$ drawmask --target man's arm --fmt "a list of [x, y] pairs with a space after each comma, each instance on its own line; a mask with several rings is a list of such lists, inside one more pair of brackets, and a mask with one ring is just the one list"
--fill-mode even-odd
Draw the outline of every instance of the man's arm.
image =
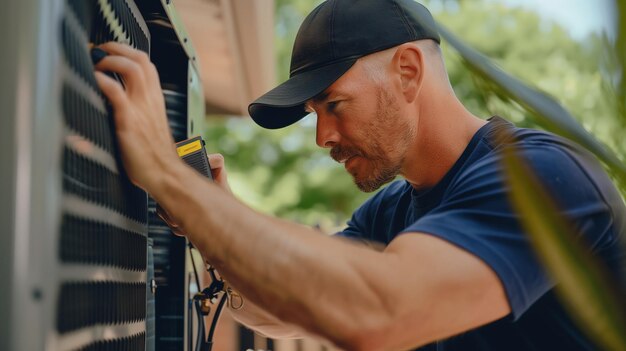
[[382, 253], [321, 235], [312, 229], [255, 212], [238, 201], [230, 194], [202, 177], [178, 159], [167, 126], [157, 74], [146, 55], [119, 44], [110, 43], [101, 46], [111, 54], [96, 65], [97, 69], [118, 72], [126, 81], [126, 90], [104, 74], [97, 74], [98, 83], [114, 107], [116, 130], [125, 167], [132, 181], [149, 192], [169, 213], [189, 239], [230, 284], [254, 304], [262, 306], [279, 319], [298, 326], [309, 333], [323, 337], [346, 349], [388, 350], [409, 348], [454, 335], [498, 319], [509, 313], [510, 309], [499, 278], [483, 261], [446, 241], [424, 234], [404, 234], [393, 240]]
[[405, 234], [394, 240], [384, 252], [377, 252], [322, 235], [308, 228], [259, 214], [242, 205], [231, 197], [224, 197], [207, 183], [203, 186], [192, 181], [186, 186], [175, 179], [185, 179], [188, 175], [167, 177], [155, 198], [166, 207], [179, 207], [174, 212], [189, 238], [232, 285], [254, 303], [262, 306], [279, 319], [299, 326], [310, 333], [322, 336], [347, 349], [404, 349], [454, 335], [505, 316], [510, 311], [500, 282], [490, 268], [474, 256], [440, 239], [422, 234]]
[[[295, 325], [286, 323], [282, 321], [262, 308], [252, 303], [245, 296], [241, 298], [246, 302], [242, 303], [242, 307], [237, 309], [230, 307], [229, 311], [235, 320], [262, 335], [275, 339], [294, 339], [307, 337], [311, 336], [303, 330]], [[356, 241], [338, 236], [334, 236], [339, 240], [344, 240], [353, 244], [362, 245], [371, 249], [379, 251], [384, 251], [384, 245], [377, 243]]]
[[288, 324], [278, 319], [265, 310], [254, 304], [243, 296], [245, 303], [241, 309], [237, 309], [229, 308], [229, 311], [235, 320], [240, 323], [253, 330], [259, 334], [274, 339], [297, 339], [309, 336], [300, 328], [294, 325]]

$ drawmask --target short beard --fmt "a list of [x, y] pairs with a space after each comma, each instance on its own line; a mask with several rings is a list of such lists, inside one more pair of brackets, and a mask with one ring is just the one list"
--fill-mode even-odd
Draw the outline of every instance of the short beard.
[[[385, 166], [368, 177], [364, 178], [358, 177], [358, 175], [353, 175], [353, 179], [356, 186], [363, 192], [373, 192], [385, 184], [393, 180], [400, 173], [400, 164], [397, 165]], [[330, 154], [331, 158], [338, 162], [357, 156], [362, 157], [370, 162], [381, 163], [386, 160], [380, 155], [369, 156], [359, 149], [352, 147], [346, 147], [338, 145], [331, 149]]]
[[383, 185], [392, 181], [400, 172], [400, 165], [393, 167], [384, 168], [369, 177], [360, 180], [355, 177], [353, 177], [355, 185], [362, 191], [367, 193], [372, 192], [378, 189]]
[[[395, 98], [380, 86], [377, 92], [377, 101], [376, 118], [374, 122], [369, 125], [367, 139], [372, 141], [371, 155], [366, 154], [362, 151], [351, 148], [346, 149], [338, 147], [334, 155], [331, 149], [331, 156], [338, 156], [343, 157], [355, 155], [363, 156], [373, 164], [373, 173], [361, 177], [357, 174], [353, 174], [354, 183], [361, 191], [369, 193], [378, 189], [383, 185], [392, 181], [400, 174], [403, 156], [395, 160], [389, 158], [390, 150], [386, 155], [383, 150], [386, 143], [380, 130], [386, 130], [389, 134], [390, 130], [386, 127], [393, 121], [397, 121], [399, 112], [397, 107]], [[410, 127], [398, 125], [399, 130], [397, 134], [385, 136], [389, 138], [395, 138], [399, 141], [405, 143], [409, 142], [413, 133]]]

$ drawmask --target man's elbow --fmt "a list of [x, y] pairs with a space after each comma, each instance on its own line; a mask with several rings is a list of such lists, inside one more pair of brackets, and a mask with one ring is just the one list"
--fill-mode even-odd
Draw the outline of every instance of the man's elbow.
[[299, 331], [294, 328], [290, 328], [285, 326], [265, 325], [256, 325], [248, 327], [253, 330], [258, 334], [262, 336], [267, 338], [283, 340], [294, 339], [300, 339], [306, 337], [303, 333]]
[[360, 332], [341, 340], [335, 342], [338, 347], [342, 349], [353, 351], [385, 351], [390, 349], [386, 346], [390, 343], [384, 337], [374, 336], [368, 333]]
[[275, 339], [297, 339], [305, 337], [305, 334], [296, 327], [292, 325], [272, 320], [268, 320], [257, 318], [258, 319], [248, 317], [243, 319], [242, 315], [235, 313], [231, 313], [231, 316], [239, 323], [252, 330], [256, 333], [264, 337]]
[[372, 316], [368, 321], [364, 319], [357, 320], [350, 328], [344, 329], [342, 335], [338, 335], [332, 342], [342, 349], [360, 351], [376, 351], [403, 350], [416, 348], [431, 342], [430, 338], [419, 331], [426, 329], [426, 325], [420, 325], [428, 319], [408, 318], [404, 315], [397, 315], [393, 316], [389, 314], [382, 316]]
[[334, 343], [339, 348], [352, 351], [377, 351], [379, 350], [384, 351], [392, 349], [391, 347], [394, 343], [392, 339], [395, 333], [391, 332], [390, 328], [394, 323], [386, 317], [372, 317], [369, 322], [363, 319], [358, 319], [349, 327], [344, 329], [339, 335], [335, 335], [330, 341]]

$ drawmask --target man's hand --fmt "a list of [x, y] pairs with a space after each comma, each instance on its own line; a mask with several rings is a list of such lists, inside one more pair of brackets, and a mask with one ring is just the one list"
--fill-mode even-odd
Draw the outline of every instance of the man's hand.
[[[95, 65], [96, 70], [95, 74], [98, 85], [113, 106], [116, 132], [125, 170], [133, 183], [149, 192], [157, 185], [157, 180], [167, 168], [176, 166], [182, 163], [177, 154], [167, 121], [164, 100], [156, 67], [151, 63], [147, 54], [120, 43], [110, 42], [97, 47], [109, 54]], [[124, 87], [116, 81], [103, 73], [108, 71], [119, 74], [124, 82]]]

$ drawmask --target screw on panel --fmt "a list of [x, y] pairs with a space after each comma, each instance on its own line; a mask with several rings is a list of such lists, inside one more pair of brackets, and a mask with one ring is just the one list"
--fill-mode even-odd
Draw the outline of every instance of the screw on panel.
[[32, 293], [32, 297], [33, 299], [38, 301], [42, 299], [43, 298], [43, 294], [40, 288], [33, 288]]

